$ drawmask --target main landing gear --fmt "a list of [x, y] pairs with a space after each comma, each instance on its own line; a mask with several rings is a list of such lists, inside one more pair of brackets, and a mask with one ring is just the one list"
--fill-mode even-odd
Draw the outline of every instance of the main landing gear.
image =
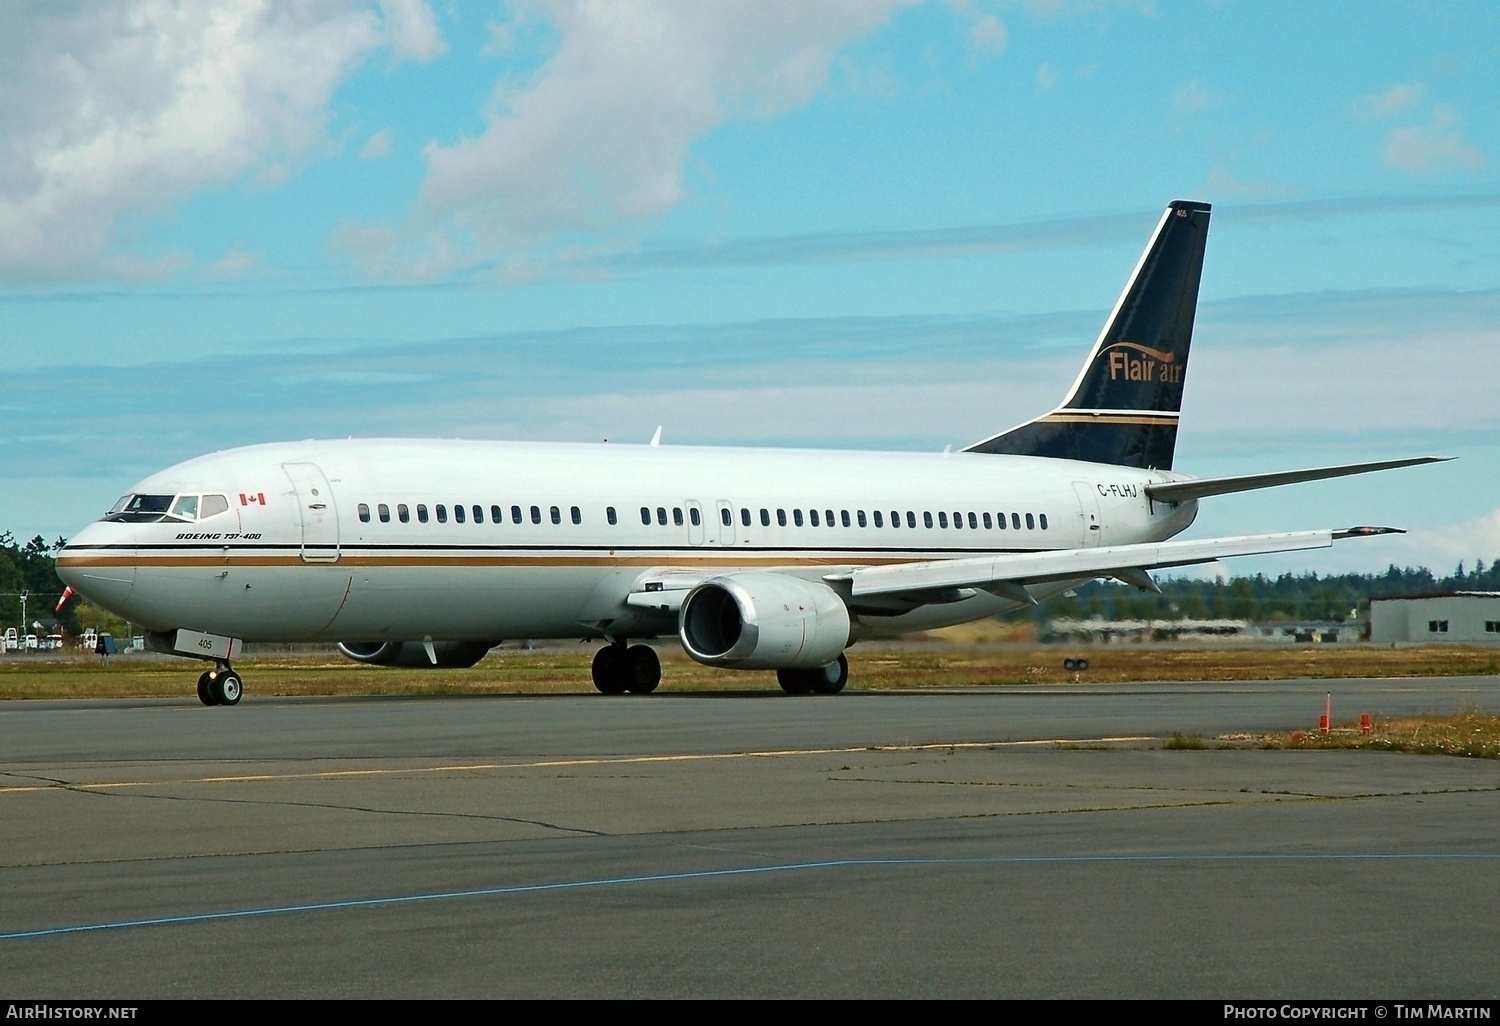
[[596, 653], [592, 666], [592, 679], [597, 690], [605, 694], [621, 694], [627, 691], [636, 694], [648, 694], [654, 691], [660, 683], [661, 669], [659, 658], [653, 649], [645, 645], [627, 646], [624, 640], [606, 645]]
[[243, 685], [241, 678], [228, 662], [216, 663], [214, 669], [204, 672], [198, 680], [197, 691], [200, 701], [206, 706], [223, 705], [237, 705], [243, 695]]
[[777, 671], [778, 682], [783, 690], [790, 694], [835, 694], [843, 690], [848, 678], [848, 665], [846, 657], [840, 654], [836, 662], [810, 669], [782, 669]]

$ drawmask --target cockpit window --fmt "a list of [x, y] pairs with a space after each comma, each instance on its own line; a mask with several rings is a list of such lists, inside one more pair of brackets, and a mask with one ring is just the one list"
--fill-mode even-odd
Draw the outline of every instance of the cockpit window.
[[221, 494], [172, 496], [168, 495], [131, 494], [122, 498], [103, 519], [110, 522], [133, 523], [151, 523], [167, 520], [190, 522], [206, 519], [228, 511], [230, 507], [227, 497]]
[[160, 521], [172, 506], [174, 495], [131, 494], [125, 497], [102, 519], [112, 522], [135, 523], [147, 523]]

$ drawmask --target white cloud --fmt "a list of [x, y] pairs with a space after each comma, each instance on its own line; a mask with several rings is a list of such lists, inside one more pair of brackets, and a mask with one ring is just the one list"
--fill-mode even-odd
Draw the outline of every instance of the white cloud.
[[371, 135], [360, 151], [360, 159], [368, 161], [376, 160], [387, 156], [390, 152], [393, 139], [393, 132], [388, 128], [384, 128]]
[[288, 174], [288, 163], [321, 138], [327, 102], [332, 91], [371, 50], [387, 46], [399, 57], [430, 57], [442, 49], [431, 11], [418, 0], [390, 0], [374, 5], [353, 0], [320, 0], [292, 5], [252, 0], [204, 0], [180, 5], [161, 0], [134, 0], [128, 3], [0, 6], [0, 279], [43, 279], [110, 271], [105, 255], [120, 219], [156, 210], [193, 191], [250, 173], [273, 181]]
[[1382, 93], [1368, 95], [1357, 99], [1354, 104], [1354, 111], [1357, 117], [1368, 120], [1389, 116], [1414, 107], [1425, 95], [1425, 87], [1422, 83], [1397, 84]]
[[1195, 113], [1211, 106], [1214, 101], [1202, 84], [1195, 80], [1183, 84], [1173, 93], [1172, 108], [1175, 113], [1184, 114]]
[[246, 253], [237, 249], [230, 252], [214, 264], [213, 270], [215, 274], [221, 277], [230, 278], [243, 276], [256, 269], [260, 264], [260, 254]]
[[1483, 166], [1486, 157], [1481, 150], [1465, 141], [1457, 128], [1458, 115], [1446, 105], [1435, 105], [1429, 124], [1395, 129], [1385, 138], [1384, 157], [1386, 163], [1401, 170], [1422, 174], [1453, 170], [1473, 170]]
[[[685, 196], [684, 169], [693, 141], [731, 117], [771, 117], [806, 103], [823, 86], [831, 63], [844, 46], [882, 24], [903, 0], [651, 0], [630, 5], [604, 0], [533, 0], [528, 9], [551, 23], [559, 36], [555, 52], [527, 85], [517, 88], [502, 82], [492, 96], [484, 132], [448, 145], [430, 144], [425, 153], [428, 171], [418, 199], [423, 222], [404, 248], [419, 250], [427, 268], [442, 267], [439, 250], [455, 259], [460, 240], [471, 262], [548, 242], [565, 233], [602, 230], [656, 216], [676, 206]], [[411, 252], [350, 250], [368, 269], [380, 266], [412, 275]]]
[[1413, 530], [1409, 537], [1409, 548], [1422, 555], [1422, 562], [1437, 572], [1445, 573], [1462, 561], [1467, 561], [1471, 570], [1476, 558], [1493, 561], [1500, 557], [1500, 507], [1483, 515], [1464, 522], [1433, 528]]
[[1038, 67], [1034, 77], [1040, 91], [1045, 92], [1050, 91], [1059, 81], [1059, 74], [1051, 67], [1050, 63], [1045, 62]]
[[970, 29], [971, 41], [975, 51], [981, 54], [997, 54], [1003, 52], [1008, 44], [1008, 34], [1004, 24], [991, 15], [985, 15], [977, 20]]

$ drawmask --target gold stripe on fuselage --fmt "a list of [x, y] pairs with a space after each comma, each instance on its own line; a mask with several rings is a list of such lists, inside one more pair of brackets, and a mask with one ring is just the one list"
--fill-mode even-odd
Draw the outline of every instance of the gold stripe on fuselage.
[[357, 567], [361, 568], [430, 567], [517, 567], [540, 568], [567, 567], [720, 567], [729, 568], [805, 566], [887, 565], [947, 558], [994, 554], [993, 550], [972, 550], [914, 554], [905, 556], [870, 556], [859, 552], [819, 556], [767, 555], [749, 556], [721, 550], [712, 554], [687, 555], [677, 552], [613, 556], [417, 555], [364, 555], [343, 553], [335, 560], [306, 562], [299, 554], [273, 555], [208, 554], [98, 555], [63, 555], [58, 558], [58, 566], [102, 568], [219, 567]]

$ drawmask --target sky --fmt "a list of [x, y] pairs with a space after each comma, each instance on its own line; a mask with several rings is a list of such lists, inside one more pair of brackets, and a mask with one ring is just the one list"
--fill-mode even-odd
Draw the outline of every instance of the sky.
[[1168, 200], [1208, 200], [1214, 212], [1174, 470], [1212, 476], [1429, 454], [1458, 457], [1450, 463], [1206, 500], [1188, 537], [1364, 524], [1403, 526], [1409, 534], [1231, 564], [1231, 572], [1380, 571], [1391, 563], [1449, 570], [1500, 556], [1500, 8], [1490, 4], [916, 0], [527, 0], [523, 2], [127, 0], [0, 5], [0, 526], [19, 536], [69, 537], [148, 473], [207, 451], [284, 438], [367, 436], [646, 441], [661, 424], [664, 444], [956, 449], [1042, 413], [1062, 398]]

